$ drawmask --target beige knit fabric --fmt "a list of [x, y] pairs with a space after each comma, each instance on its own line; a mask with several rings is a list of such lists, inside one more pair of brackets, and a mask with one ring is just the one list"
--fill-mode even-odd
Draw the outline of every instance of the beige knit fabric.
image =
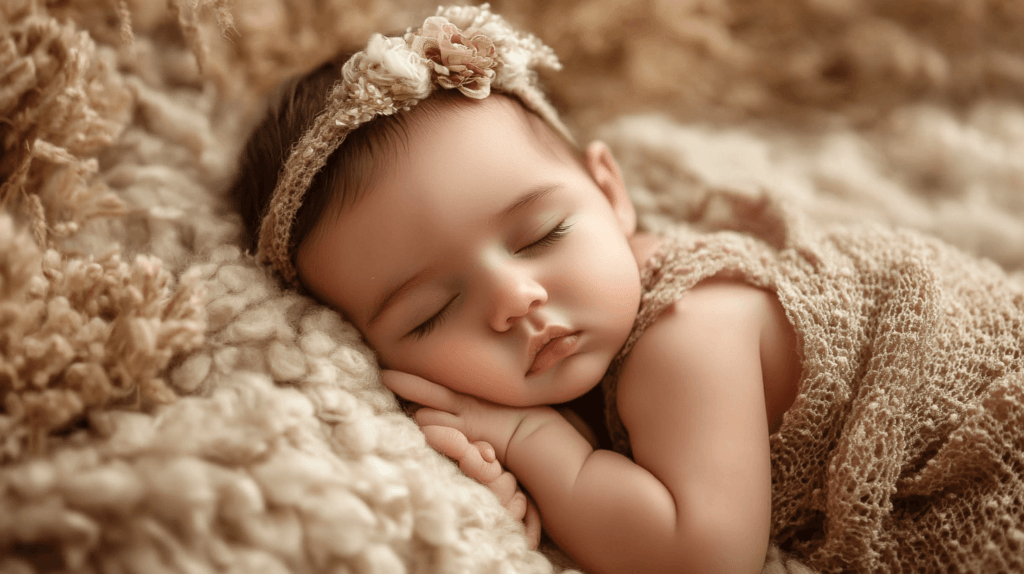
[[977, 260], [937, 240], [880, 226], [817, 226], [788, 215], [776, 205], [752, 202], [752, 233], [675, 231], [644, 266], [641, 311], [630, 337], [604, 379], [607, 413], [616, 450], [630, 454], [628, 434], [616, 414], [616, 385], [620, 366], [635, 342], [664, 309], [702, 279], [725, 273], [776, 293], [798, 334], [803, 370], [797, 399], [770, 440], [772, 467], [772, 542], [824, 572], [939, 572], [1019, 572], [1024, 570], [1024, 286], [991, 262]]

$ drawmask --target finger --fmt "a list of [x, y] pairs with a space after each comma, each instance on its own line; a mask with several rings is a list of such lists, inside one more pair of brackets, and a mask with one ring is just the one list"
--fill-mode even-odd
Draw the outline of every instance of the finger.
[[447, 426], [431, 425], [420, 428], [426, 437], [428, 445], [448, 457], [456, 461], [463, 473], [482, 484], [487, 485], [499, 477], [502, 471], [501, 465], [495, 461], [484, 461], [477, 446], [469, 443], [464, 434], [456, 429]]
[[483, 459], [488, 462], [492, 462], [496, 459], [496, 455], [493, 447], [486, 441], [477, 441], [473, 443], [478, 449]]
[[527, 503], [525, 495], [522, 491], [517, 490], [510, 501], [506, 508], [509, 513], [516, 521], [520, 521], [524, 520], [527, 508]]
[[508, 472], [502, 472], [499, 476], [486, 484], [500, 499], [502, 506], [507, 508], [514, 495], [517, 490], [517, 482], [515, 476]]
[[532, 499], [527, 496], [527, 507], [524, 519], [525, 532], [529, 545], [530, 549], [537, 549], [541, 537], [542, 525], [538, 509]]
[[445, 426], [460, 430], [462, 426], [462, 422], [457, 416], [447, 412], [427, 407], [423, 407], [417, 411], [414, 417], [418, 425], [422, 426]]
[[498, 478], [502, 472], [502, 467], [498, 462], [494, 461], [488, 462], [483, 459], [476, 448], [471, 448], [469, 454], [460, 461], [460, 468], [466, 475], [491, 488], [490, 484]]
[[487, 485], [499, 477], [502, 472], [501, 464], [494, 460], [489, 461], [485, 460], [478, 446], [481, 443], [474, 443], [471, 445], [466, 445], [465, 454], [459, 461], [460, 468], [466, 475], [482, 484]]
[[461, 460], [468, 450], [476, 451], [476, 448], [471, 445], [463, 433], [456, 429], [451, 427], [435, 425], [430, 425], [421, 427], [428, 445], [446, 456], [455, 460]]
[[382, 370], [381, 375], [381, 381], [388, 389], [406, 399], [430, 407], [451, 412], [457, 410], [461, 395], [450, 390], [443, 386], [414, 375], [400, 371], [392, 370]]

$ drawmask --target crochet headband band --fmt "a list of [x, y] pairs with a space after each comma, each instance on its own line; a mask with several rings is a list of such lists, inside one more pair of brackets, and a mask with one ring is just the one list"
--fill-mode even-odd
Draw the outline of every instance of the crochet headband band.
[[296, 215], [312, 180], [351, 131], [375, 118], [410, 109], [438, 88], [457, 89], [466, 96], [477, 99], [487, 98], [492, 89], [514, 96], [570, 142], [572, 138], [539, 88], [536, 69], [542, 67], [556, 70], [561, 68], [552, 50], [532, 35], [514, 30], [503, 18], [490, 12], [488, 4], [480, 6], [439, 8], [435, 16], [427, 18], [417, 31], [410, 30], [401, 37], [372, 36], [365, 49], [351, 57], [342, 67], [342, 77], [330, 91], [325, 108], [293, 147], [281, 171], [260, 228], [256, 256], [260, 262], [270, 267], [291, 287], [298, 283], [292, 256], [295, 247], [291, 232]]

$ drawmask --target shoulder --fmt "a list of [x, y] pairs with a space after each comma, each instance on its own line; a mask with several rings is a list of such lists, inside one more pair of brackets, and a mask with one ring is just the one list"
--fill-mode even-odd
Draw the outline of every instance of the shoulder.
[[691, 387], [694, 380], [722, 386], [736, 380], [747, 386], [757, 383], [756, 389], [761, 392], [761, 335], [776, 319], [777, 300], [773, 294], [737, 280], [713, 278], [697, 285], [665, 310], [636, 343], [623, 365], [618, 382], [618, 409], [626, 427], [651, 413], [652, 403], [676, 392], [673, 386], [687, 384]]
[[773, 293], [736, 279], [714, 277], [703, 281], [684, 293], [678, 300], [666, 307], [653, 324], [646, 329], [627, 359], [623, 369], [635, 370], [645, 363], [659, 359], [658, 351], [680, 346], [681, 341], [694, 339], [705, 340], [709, 337], [734, 339], [757, 338], [778, 302]]

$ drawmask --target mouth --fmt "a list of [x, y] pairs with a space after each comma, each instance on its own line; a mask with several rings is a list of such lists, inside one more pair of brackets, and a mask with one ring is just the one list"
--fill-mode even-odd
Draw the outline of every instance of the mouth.
[[531, 365], [526, 374], [529, 376], [542, 373], [552, 368], [562, 360], [575, 352], [579, 339], [579, 331], [573, 332], [563, 327], [555, 327], [546, 331], [531, 341], [530, 352], [532, 358]]

